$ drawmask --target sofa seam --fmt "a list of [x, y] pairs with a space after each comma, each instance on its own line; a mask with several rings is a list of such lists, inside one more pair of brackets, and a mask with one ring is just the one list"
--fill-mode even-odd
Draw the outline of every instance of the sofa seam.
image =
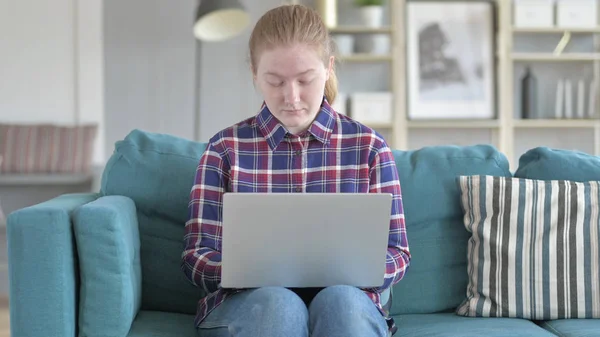
[[541, 324], [545, 329], [548, 328], [553, 331], [549, 331], [560, 337], [565, 336], [562, 334], [557, 330], [549, 323], [545, 321], [543, 322], [541, 322]]
[[136, 149], [142, 152], [153, 152], [155, 153], [169, 155], [182, 158], [194, 159], [198, 159], [198, 158], [191, 156], [184, 155], [177, 153], [166, 151], [162, 151], [154, 149], [144, 148], [142, 148], [133, 144], [122, 144], [117, 147], [120, 148], [127, 147]]

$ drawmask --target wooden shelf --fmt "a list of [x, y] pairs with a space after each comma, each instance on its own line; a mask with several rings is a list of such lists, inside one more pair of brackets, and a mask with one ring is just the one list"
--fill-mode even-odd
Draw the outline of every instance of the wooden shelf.
[[337, 27], [330, 28], [330, 33], [335, 34], [392, 34], [392, 28], [390, 27], [375, 28], [358, 26], [341, 26]]
[[600, 27], [584, 28], [574, 28], [562, 27], [540, 28], [529, 28], [513, 27], [512, 30], [513, 33], [545, 33], [549, 34], [556, 33], [563, 33], [567, 32], [574, 33], [590, 33], [588, 34], [596, 33], [600, 33]]
[[555, 55], [551, 53], [512, 53], [511, 57], [513, 61], [600, 61], [600, 54], [596, 53], [564, 53], [559, 55]]
[[90, 174], [2, 174], [0, 177], [0, 186], [13, 185], [75, 185], [90, 182], [94, 177]]
[[595, 119], [528, 119], [524, 120], [520, 119], [516, 119], [513, 123], [515, 128], [594, 128], [598, 125], [599, 121]]
[[352, 55], [345, 55], [336, 57], [341, 61], [344, 62], [380, 62], [384, 61], [388, 62], [393, 60], [391, 55], [385, 55], [365, 54], [356, 54]]
[[439, 128], [437, 129], [448, 128], [458, 129], [465, 128], [497, 128], [501, 125], [498, 120], [461, 119], [455, 120], [439, 120], [411, 120], [407, 122], [409, 128]]
[[391, 129], [393, 128], [393, 124], [391, 122], [387, 123], [372, 123], [366, 122], [362, 124], [364, 124], [369, 127], [373, 129]]

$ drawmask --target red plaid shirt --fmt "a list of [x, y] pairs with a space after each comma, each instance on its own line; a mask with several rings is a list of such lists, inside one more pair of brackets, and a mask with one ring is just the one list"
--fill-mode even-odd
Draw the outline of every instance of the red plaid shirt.
[[[221, 247], [222, 197], [225, 192], [290, 192], [391, 193], [393, 197], [384, 284], [379, 288], [363, 289], [383, 315], [388, 316], [381, 304], [380, 293], [402, 279], [410, 261], [410, 256], [406, 232], [399, 179], [393, 155], [383, 138], [375, 131], [333, 110], [324, 99], [322, 107], [307, 132], [301, 135], [291, 135], [274, 117], [264, 103], [258, 114], [220, 132], [211, 138], [198, 166], [194, 185], [190, 192], [189, 217], [185, 227], [185, 247], [182, 256], [182, 268], [190, 282], [205, 289], [208, 294], [199, 301], [195, 323], [197, 327], [207, 315], [230, 295], [231, 291], [220, 288], [221, 268]], [[395, 331], [394, 321], [388, 317], [388, 325]]]

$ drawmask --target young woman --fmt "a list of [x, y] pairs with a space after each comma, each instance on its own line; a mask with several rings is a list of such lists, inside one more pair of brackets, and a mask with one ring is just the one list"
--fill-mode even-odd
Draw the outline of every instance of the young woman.
[[[410, 260], [399, 181], [393, 155], [382, 136], [373, 130], [333, 110], [331, 106], [336, 96], [337, 82], [334, 70], [333, 44], [327, 30], [318, 13], [302, 5], [286, 5], [269, 10], [257, 23], [250, 37], [249, 48], [252, 77], [264, 100], [257, 115], [225, 129], [212, 137], [200, 161], [190, 197], [189, 220], [186, 224], [182, 268], [191, 282], [207, 291], [208, 295], [199, 302], [195, 323], [201, 336], [258, 336], [262, 337], [325, 336], [387, 336], [397, 329], [383, 306], [381, 294], [404, 276]], [[322, 192], [359, 193], [380, 192], [393, 194], [385, 277], [381, 288], [360, 289], [343, 285], [317, 289], [294, 289], [267, 287], [240, 291], [220, 288], [222, 195], [226, 192]]]

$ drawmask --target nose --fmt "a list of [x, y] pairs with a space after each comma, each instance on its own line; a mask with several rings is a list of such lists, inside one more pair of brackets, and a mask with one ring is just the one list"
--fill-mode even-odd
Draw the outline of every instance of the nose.
[[300, 101], [299, 100], [299, 88], [297, 84], [293, 82], [287, 84], [284, 89], [284, 100], [286, 104], [295, 104]]

